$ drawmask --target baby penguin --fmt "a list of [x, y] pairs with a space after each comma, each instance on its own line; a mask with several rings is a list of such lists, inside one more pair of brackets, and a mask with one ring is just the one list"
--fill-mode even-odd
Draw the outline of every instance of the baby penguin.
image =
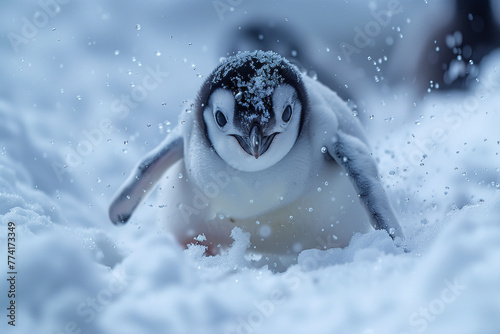
[[192, 109], [183, 112], [176, 128], [170, 132], [162, 143], [139, 162], [113, 199], [109, 211], [110, 220], [116, 224], [124, 224], [155, 185], [161, 179], [161, 218], [181, 244], [202, 243], [213, 253], [232, 244], [231, 231], [235, 226], [250, 233], [251, 251], [260, 254], [297, 255], [302, 249], [346, 246], [354, 233], [366, 233], [374, 228], [386, 230], [392, 238], [402, 237], [402, 232], [378, 177], [377, 167], [360, 123], [347, 106], [336, 94], [319, 82], [303, 74], [287, 60], [274, 52], [253, 51], [240, 53], [225, 60], [211, 73], [202, 86]]

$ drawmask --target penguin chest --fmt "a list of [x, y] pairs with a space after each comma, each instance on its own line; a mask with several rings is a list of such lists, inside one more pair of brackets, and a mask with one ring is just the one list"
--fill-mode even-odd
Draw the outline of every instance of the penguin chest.
[[309, 143], [303, 140], [297, 142], [293, 149], [281, 160], [274, 165], [261, 171], [248, 172], [232, 168], [214, 152], [194, 145], [190, 146], [190, 154], [186, 161], [186, 166], [192, 181], [191, 186], [206, 203], [205, 209], [208, 218], [215, 217], [227, 217], [233, 219], [249, 219], [276, 210], [293, 202], [303, 195], [308, 187], [308, 181], [315, 172], [316, 166], [311, 163], [311, 152], [309, 148]]
[[267, 213], [294, 201], [300, 194], [301, 190], [304, 188], [305, 180], [297, 179], [291, 177], [290, 173], [257, 173], [261, 175], [250, 175], [256, 173], [239, 173], [225, 179], [225, 183], [219, 183], [219, 193], [213, 193], [209, 206], [211, 211], [235, 219], [246, 219]]

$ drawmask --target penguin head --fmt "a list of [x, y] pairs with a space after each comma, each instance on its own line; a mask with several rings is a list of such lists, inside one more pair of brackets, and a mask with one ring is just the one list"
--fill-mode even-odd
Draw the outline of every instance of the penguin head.
[[207, 79], [202, 87], [198, 99], [198, 104], [207, 139], [219, 157], [232, 167], [239, 170], [250, 172], [263, 170], [272, 166], [285, 157], [293, 147], [301, 132], [308, 106], [306, 90], [300, 73], [296, 67], [274, 52], [255, 51], [239, 53], [222, 62]]

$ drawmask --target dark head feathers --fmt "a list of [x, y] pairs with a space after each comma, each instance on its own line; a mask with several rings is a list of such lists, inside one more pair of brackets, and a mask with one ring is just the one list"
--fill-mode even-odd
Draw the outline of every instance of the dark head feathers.
[[243, 122], [245, 119], [244, 115], [249, 113], [269, 120], [274, 118], [272, 103], [272, 93], [279, 84], [287, 83], [296, 89], [298, 97], [302, 104], [302, 122], [308, 109], [308, 99], [302, 76], [297, 67], [280, 55], [271, 51], [254, 51], [252, 52], [241, 52], [222, 61], [219, 65], [208, 77], [200, 89], [197, 101], [197, 108], [199, 120], [203, 123], [202, 110], [207, 106], [210, 95], [218, 88], [228, 89], [235, 94], [235, 122]]

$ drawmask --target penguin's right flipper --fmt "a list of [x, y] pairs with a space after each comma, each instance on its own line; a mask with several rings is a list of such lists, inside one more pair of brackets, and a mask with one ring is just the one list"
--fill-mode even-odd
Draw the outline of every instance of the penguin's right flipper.
[[368, 148], [362, 140], [339, 130], [335, 141], [333, 145], [332, 156], [345, 170], [348, 174], [359, 196], [361, 201], [365, 206], [370, 216], [372, 225], [376, 229], [383, 229], [387, 231], [392, 238], [399, 237], [404, 238], [402, 230], [393, 211], [388, 198], [379, 179], [376, 164]]
[[109, 208], [109, 218], [115, 224], [125, 224], [132, 214], [135, 209], [147, 195], [161, 177], [166, 170], [183, 157], [184, 138], [177, 127], [168, 135], [162, 143], [149, 153], [136, 165], [128, 178], [122, 185], [113, 198]]

